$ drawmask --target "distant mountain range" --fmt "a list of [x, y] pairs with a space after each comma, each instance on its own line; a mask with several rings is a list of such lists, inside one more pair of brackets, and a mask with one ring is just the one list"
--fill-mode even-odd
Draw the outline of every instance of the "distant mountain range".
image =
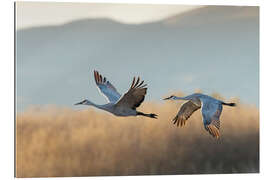
[[96, 89], [93, 77], [93, 69], [99, 70], [103, 74], [123, 93], [129, 88], [133, 76], [140, 76], [145, 80], [149, 87], [146, 100], [160, 100], [162, 96], [175, 91], [181, 91], [185, 93], [192, 93], [196, 89], [200, 89], [206, 93], [219, 92], [227, 98], [234, 96], [239, 97], [242, 102], [258, 105], [259, 101], [259, 7], [221, 6], [208, 6], [183, 13], [158, 22], [135, 25], [118, 23], [109, 19], [84, 19], [57, 26], [48, 26], [28, 28], [16, 31], [16, 40], [17, 93], [18, 111], [22, 110], [30, 104], [54, 104], [72, 106], [75, 102], [87, 97], [98, 103], [106, 102]]

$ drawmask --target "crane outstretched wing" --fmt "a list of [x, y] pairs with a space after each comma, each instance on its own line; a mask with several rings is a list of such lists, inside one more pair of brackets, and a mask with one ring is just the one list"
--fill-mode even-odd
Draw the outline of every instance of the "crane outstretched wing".
[[220, 131], [219, 133], [220, 125], [220, 120], [219, 120], [222, 110], [222, 104], [220, 103], [204, 103], [203, 106], [202, 110], [203, 120], [204, 126], [205, 128], [213, 137], [218, 138], [220, 137]]
[[197, 101], [200, 103], [196, 104], [191, 100], [187, 102], [182, 105], [178, 113], [174, 119], [172, 120], [174, 124], [176, 124], [178, 127], [180, 123], [180, 127], [181, 127], [185, 125], [188, 118], [197, 110], [201, 107], [200, 102], [201, 101]]
[[135, 110], [136, 108], [140, 106], [140, 105], [144, 100], [147, 90], [146, 86], [148, 85], [146, 84], [142, 84], [145, 82], [143, 81], [140, 82], [140, 78], [138, 76], [137, 81], [135, 77], [134, 76], [132, 84], [130, 88], [127, 93], [124, 94], [119, 100], [116, 104], [118, 106], [123, 106], [131, 108]]
[[101, 77], [103, 76], [97, 72], [99, 71], [94, 71], [94, 76], [96, 84], [100, 91], [106, 98], [109, 102], [114, 103], [118, 101], [121, 96], [117, 91], [115, 87], [107, 80], [106, 79], [105, 77]]

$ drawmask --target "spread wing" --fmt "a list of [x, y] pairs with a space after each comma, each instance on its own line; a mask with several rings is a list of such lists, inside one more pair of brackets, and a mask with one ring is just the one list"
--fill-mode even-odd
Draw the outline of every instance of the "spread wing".
[[140, 79], [138, 76], [137, 81], [135, 77], [134, 76], [132, 84], [130, 88], [127, 93], [124, 94], [119, 100], [116, 104], [118, 106], [123, 106], [131, 108], [135, 110], [136, 108], [140, 106], [140, 105], [144, 100], [147, 90], [146, 86], [148, 85], [144, 84], [143, 85], [144, 81], [141, 81], [140, 83]]
[[188, 118], [197, 110], [201, 107], [200, 102], [201, 101], [197, 101], [199, 102], [199, 105], [196, 104], [191, 100], [187, 102], [182, 105], [178, 113], [174, 119], [173, 118], [173, 122], [175, 125], [176, 123], [178, 127], [180, 123], [180, 127], [181, 127], [185, 125]]
[[222, 110], [222, 104], [218, 103], [204, 103], [203, 106], [202, 111], [203, 117], [203, 121], [205, 128], [213, 137], [218, 138], [220, 137], [220, 130], [219, 132], [220, 126], [220, 117]]
[[117, 91], [115, 87], [107, 80], [106, 79], [105, 77], [101, 77], [103, 76], [97, 72], [99, 71], [94, 71], [94, 76], [96, 84], [101, 93], [104, 95], [109, 102], [114, 103], [118, 101], [121, 96]]

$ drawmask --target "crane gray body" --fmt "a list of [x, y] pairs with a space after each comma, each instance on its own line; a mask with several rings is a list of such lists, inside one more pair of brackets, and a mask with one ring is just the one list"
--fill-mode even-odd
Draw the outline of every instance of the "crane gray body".
[[127, 93], [126, 93], [122, 96], [110, 82], [96, 71], [94, 71], [94, 75], [96, 84], [100, 93], [108, 100], [108, 104], [98, 105], [96, 104], [87, 99], [75, 104], [76, 105], [86, 105], [93, 106], [97, 108], [111, 113], [117, 116], [137, 116], [139, 115], [148, 117], [152, 118], [156, 118], [157, 114], [146, 114], [135, 110], [137, 109], [144, 100], [147, 91], [146, 84], [142, 84], [145, 82], [143, 81], [140, 82], [140, 78], [133, 78], [133, 81], [131, 86]]
[[163, 99], [166, 100], [170, 99], [175, 100], [187, 100], [188, 102], [182, 105], [177, 115], [173, 120], [175, 125], [177, 122], [177, 127], [180, 124], [181, 127], [185, 125], [186, 121], [192, 114], [194, 112], [199, 109], [201, 109], [203, 124], [204, 124], [204, 128], [214, 137], [218, 138], [220, 135], [219, 131], [220, 127], [220, 117], [223, 107], [223, 105], [231, 106], [235, 106], [235, 104], [233, 103], [226, 103], [220, 100], [219, 100], [207, 95], [199, 93], [195, 93], [184, 97], [171, 96], [167, 98]]

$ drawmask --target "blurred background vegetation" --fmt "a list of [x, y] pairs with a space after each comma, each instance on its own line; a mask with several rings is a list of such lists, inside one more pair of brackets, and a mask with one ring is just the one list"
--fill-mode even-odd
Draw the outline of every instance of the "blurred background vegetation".
[[[257, 107], [243, 104], [239, 104], [239, 99], [230, 100], [238, 103], [238, 107], [224, 107], [221, 117], [221, 137], [217, 140], [210, 136], [204, 129], [200, 110], [193, 114], [184, 128], [179, 128], [173, 125], [171, 121], [178, 111], [183, 101], [151, 102], [144, 102], [139, 109], [147, 113], [153, 112], [159, 115], [158, 119], [153, 119], [141, 117], [117, 117], [99, 110], [87, 107], [83, 110], [75, 110], [68, 108], [53, 106], [32, 107], [23, 112], [17, 114], [16, 125], [16, 177], [47, 177], [70, 176], [143, 175], [223, 173], [259, 173], [259, 111]], [[214, 96], [223, 99], [221, 95], [215, 93]], [[174, 95], [183, 95], [181, 92]]]

